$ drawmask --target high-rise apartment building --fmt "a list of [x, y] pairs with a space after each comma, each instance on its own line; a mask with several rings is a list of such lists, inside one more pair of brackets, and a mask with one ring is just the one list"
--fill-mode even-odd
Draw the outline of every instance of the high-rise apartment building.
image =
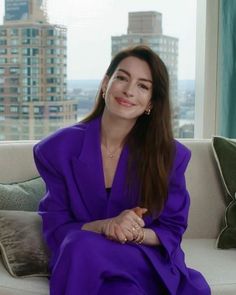
[[67, 77], [66, 73], [67, 67], [67, 32], [65, 27], [57, 25], [53, 25], [48, 22], [43, 0], [5, 0], [5, 11], [4, 24], [0, 26], [0, 140], [33, 139], [38, 139], [60, 127], [76, 121], [77, 117], [77, 103], [66, 98], [67, 86]]
[[153, 51], [157, 53], [164, 62], [167, 67], [170, 79], [170, 90], [173, 103], [174, 112], [173, 121], [173, 126], [175, 134], [178, 134], [178, 109], [177, 105], [178, 79], [178, 40], [177, 38], [165, 35], [162, 32], [162, 14], [158, 12], [154, 11], [146, 11], [144, 12], [130, 12], [129, 14], [127, 34], [119, 36], [112, 36], [112, 56], [122, 49], [133, 45], [144, 44], [149, 46]]
[[163, 35], [162, 30], [162, 14], [158, 12], [154, 11], [148, 11], [144, 12], [129, 12], [129, 20], [127, 34], [119, 36], [112, 36], [112, 56], [114, 56], [117, 52], [123, 48], [133, 45], [140, 44], [145, 44], [149, 46], [154, 51], [159, 55], [166, 65], [168, 69], [169, 74], [171, 83], [171, 93], [173, 98], [177, 97], [178, 63], [178, 39], [174, 37]]

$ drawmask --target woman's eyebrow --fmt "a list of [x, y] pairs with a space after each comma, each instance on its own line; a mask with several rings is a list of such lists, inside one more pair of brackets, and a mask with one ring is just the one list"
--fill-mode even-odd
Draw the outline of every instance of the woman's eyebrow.
[[[130, 77], [131, 76], [129, 72], [121, 68], [119, 68], [118, 71], [120, 71], [124, 73]], [[147, 79], [143, 78], [139, 78], [138, 80], [139, 80], [152, 83], [152, 80]]]

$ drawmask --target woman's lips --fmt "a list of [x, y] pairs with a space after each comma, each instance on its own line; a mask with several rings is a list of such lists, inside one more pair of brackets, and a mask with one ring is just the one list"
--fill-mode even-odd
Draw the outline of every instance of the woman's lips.
[[134, 104], [127, 100], [123, 98], [117, 97], [116, 98], [117, 102], [121, 105], [123, 106], [130, 107], [134, 106], [136, 104]]

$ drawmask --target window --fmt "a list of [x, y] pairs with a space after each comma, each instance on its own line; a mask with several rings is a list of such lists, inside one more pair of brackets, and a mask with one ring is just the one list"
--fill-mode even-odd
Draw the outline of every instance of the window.
[[48, 87], [47, 89], [47, 93], [56, 93], [57, 88], [55, 87]]
[[0, 64], [6, 64], [7, 62], [7, 58], [1, 58], [0, 56]]
[[47, 61], [47, 63], [52, 64], [54, 64], [55, 63], [54, 58], [48, 58]]
[[51, 46], [54, 45], [54, 40], [53, 39], [49, 39], [48, 41], [47, 39], [47, 45]]
[[34, 109], [34, 113], [37, 114], [41, 114], [39, 115], [43, 114], [44, 110], [44, 107], [42, 106], [35, 106]]
[[35, 96], [33, 96], [32, 99], [32, 101], [39, 101], [39, 97]]
[[33, 87], [31, 88], [32, 92], [33, 95], [38, 95], [39, 94], [39, 90], [38, 87]]
[[18, 101], [17, 97], [10, 97], [10, 101], [13, 102], [17, 102]]
[[39, 30], [37, 29], [32, 29], [32, 37], [37, 37], [39, 34]]
[[22, 43], [23, 45], [27, 44], [31, 44], [31, 39], [22, 39]]
[[32, 67], [32, 74], [39, 74], [39, 68], [37, 67]]
[[[179, 51], [180, 46], [182, 46], [182, 42], [186, 44], [186, 40], [183, 38], [187, 39], [186, 35], [190, 33], [188, 32], [184, 35], [181, 31], [177, 33], [177, 30], [173, 29], [174, 26], [168, 23], [173, 16], [172, 14], [168, 15], [167, 7], [162, 13], [163, 27], [163, 31], [161, 35], [160, 33], [158, 39], [153, 37], [152, 34], [148, 37], [145, 35], [139, 34], [140, 36], [127, 35], [128, 13], [129, 10], [138, 10], [140, 11], [145, 10], [147, 11], [158, 10], [157, 4], [155, 10], [152, 6], [151, 10], [149, 2], [143, 5], [147, 8], [137, 9], [137, 3], [134, 5], [128, 1], [125, 2], [121, 1], [120, 4], [120, 8], [122, 5], [122, 9], [127, 9], [127, 13], [121, 25], [120, 17], [117, 17], [117, 23], [114, 19], [114, 13], [109, 13], [112, 17], [107, 21], [111, 24], [111, 28], [104, 30], [108, 32], [108, 36], [103, 37], [107, 40], [107, 44], [106, 50], [99, 49], [104, 52], [98, 56], [103, 56], [105, 51], [107, 52], [107, 64], [110, 58], [111, 50], [112, 47], [116, 51], [122, 46], [126, 46], [130, 43], [133, 44], [142, 42], [146, 42], [153, 45], [153, 49], [158, 51], [163, 59], [168, 65], [168, 67], [171, 79], [174, 80], [182, 69], [183, 67], [179, 68], [178, 69], [176, 65], [180, 63], [180, 56], [183, 60], [184, 53]], [[175, 108], [178, 112], [178, 121], [176, 124], [186, 125], [186, 122], [192, 124], [193, 124], [194, 117], [189, 115], [195, 113], [190, 111], [183, 107], [186, 100], [185, 95], [187, 95], [185, 92], [177, 93], [178, 83], [173, 81], [172, 86], [172, 92], [175, 96], [174, 102], [179, 104]], [[191, 19], [191, 41], [194, 44], [190, 44], [192, 49], [191, 63], [192, 61], [191, 68], [192, 73], [190, 79], [194, 80], [195, 76], [194, 61], [195, 56], [194, 55], [195, 39], [194, 41], [195, 31], [195, 23], [196, 5], [196, 1], [190, 1], [191, 3], [192, 11], [191, 9], [187, 12], [192, 16], [188, 18]], [[68, 76], [81, 74], [81, 79], [83, 79], [82, 75], [87, 75], [89, 80], [89, 75], [94, 75], [94, 67], [89, 68], [91, 74], [88, 73], [88, 69], [87, 65], [79, 71], [74, 68], [74, 75], [68, 65], [67, 72], [64, 69], [64, 74], [68, 74]], [[104, 39], [101, 43], [101, 34], [98, 34], [98, 38], [96, 38], [96, 34], [94, 32], [94, 26], [91, 21], [91, 24], [89, 23], [82, 24], [80, 25], [87, 29], [91, 29], [91, 34], [96, 40], [94, 44], [99, 44], [104, 43]], [[99, 16], [93, 18], [98, 20], [98, 28], [100, 25], [100, 32], [102, 31], [101, 28], [102, 24], [99, 23], [102, 19], [105, 14], [101, 8], [98, 14]], [[88, 91], [85, 94], [91, 102], [90, 108], [93, 103], [92, 96], [96, 91], [96, 89], [90, 89], [93, 94]], [[93, 50], [93, 46], [84, 46], [84, 49], [80, 48], [84, 53], [83, 57], [87, 56], [87, 51], [91, 49], [91, 53]], [[58, 19], [60, 19], [66, 24], [69, 20], [61, 14], [57, 6], [58, 12]], [[177, 11], [179, 14], [179, 20], [183, 25], [184, 19], [181, 13], [181, 9], [177, 6]], [[96, 64], [96, 70], [103, 61], [98, 61], [94, 55], [94, 61], [90, 64]], [[105, 70], [105, 62], [102, 70], [102, 65], [100, 66], [101, 70], [95, 78], [101, 77]], [[78, 64], [77, 69], [81, 68], [82, 63], [82, 54], [77, 58], [81, 60], [80, 64]], [[105, 0], [102, 5], [105, 12], [109, 11], [109, 8], [104, 7], [106, 2]], [[73, 26], [74, 36], [78, 36], [81, 34], [75, 33], [77, 26]], [[69, 61], [71, 58], [71, 64], [78, 62], [74, 58], [72, 59], [69, 55]], [[192, 110], [194, 110], [194, 100], [191, 106], [187, 106]], [[75, 95], [72, 91], [76, 92], [75, 88], [70, 92], [71, 96]], [[52, 7], [56, 10], [55, 3], [51, 2]], [[170, 1], [166, 1], [167, 5], [166, 6], [170, 5]], [[117, 14], [120, 14], [119, 9], [116, 9]], [[82, 104], [84, 103], [79, 103], [79, 111]], [[80, 44], [84, 44], [84, 42], [77, 42]], [[194, 89], [190, 89], [194, 94]], [[94, 10], [98, 9], [98, 7], [95, 7]], [[161, 17], [158, 17], [158, 18], [160, 22]], [[81, 30], [77, 30], [82, 33], [82, 28]], [[57, 44], [55, 39], [54, 45]], [[93, 59], [92, 53], [90, 55]], [[181, 74], [183, 77], [184, 75], [182, 72]], [[185, 80], [188, 78], [184, 76]], [[184, 2], [186, 5], [186, 1], [180, 2]], [[58, 45], [60, 40], [58, 39]], [[164, 4], [161, 4], [162, 5], [164, 8]], [[186, 18], [185, 25], [187, 22]], [[184, 65], [185, 69], [187, 67]], [[187, 130], [189, 128], [186, 126]], [[79, 96], [79, 93], [76, 94]], [[109, 45], [111, 41], [111, 45]], [[161, 46], [158, 44], [162, 44]], [[100, 46], [98, 45], [96, 48]], [[187, 80], [185, 84], [187, 84]], [[98, 81], [97, 87], [99, 83]], [[182, 135], [183, 133], [181, 129]]]
[[22, 36], [25, 37], [31, 37], [31, 29], [29, 28], [25, 28], [27, 29], [23, 29], [22, 32]]
[[12, 29], [10, 29], [10, 35], [13, 36], [18, 36], [18, 29], [14, 28]]
[[25, 56], [29, 56], [30, 54], [30, 48], [22, 48], [22, 54]]
[[15, 47], [11, 48], [11, 54], [18, 54], [19, 52], [18, 48], [13, 48]]
[[10, 42], [9, 46], [10, 45], [11, 46], [15, 46], [19, 45], [19, 43], [18, 39], [11, 39]]
[[49, 84], [59, 83], [61, 81], [59, 79], [55, 78], [49, 78], [45, 81]]
[[1, 49], [0, 47], [0, 55], [4, 55], [7, 54], [7, 49]]
[[14, 113], [18, 113], [19, 109], [20, 108], [16, 105], [17, 106], [12, 105], [14, 106], [10, 106], [10, 112]]
[[12, 58], [10, 59], [11, 63], [19, 63], [19, 59], [17, 58]]
[[39, 63], [39, 59], [36, 57], [34, 57], [30, 60], [32, 61], [32, 65], [38, 65]]
[[39, 48], [33, 48], [32, 51], [32, 55], [34, 56], [39, 54]]
[[10, 67], [10, 73], [13, 74], [19, 74], [20, 70], [18, 67]]
[[[208, 106], [205, 98], [209, 97], [214, 101], [213, 97], [216, 93], [209, 95], [209, 89], [216, 83], [212, 81], [208, 82], [205, 74], [205, 61], [212, 65], [218, 59], [214, 53], [211, 57], [211, 61], [206, 60], [209, 54], [200, 51], [198, 46], [196, 83], [195, 79], [195, 32], [197, 27], [198, 33], [197, 46], [202, 45], [204, 40], [209, 43], [214, 39], [213, 35], [209, 33], [206, 39], [206, 28], [217, 27], [217, 1], [193, 0], [180, 0], [176, 2], [171, 0], [154, 0], [144, 1], [120, 0], [118, 5], [113, 1], [105, 0], [97, 1], [93, 0], [85, 2], [68, 0], [66, 4], [63, 0], [48, 0], [48, 8], [49, 24], [59, 24], [53, 27], [43, 24], [42, 28], [36, 24], [5, 28], [0, 25], [0, 75], [7, 75], [20, 79], [16, 83], [19, 90], [18, 102], [39, 101], [49, 102], [54, 101], [62, 102], [65, 110], [67, 101], [71, 101], [70, 110], [64, 117], [65, 121], [77, 117], [77, 121], [89, 112], [94, 103], [94, 99], [102, 77], [110, 60], [112, 52], [115, 52], [124, 46], [141, 42], [151, 44], [153, 49], [157, 51], [167, 65], [171, 81], [171, 88], [173, 108], [175, 112], [173, 119], [176, 136], [181, 137], [205, 136], [202, 131], [207, 124], [203, 115]], [[162, 21], [162, 31], [155, 35], [146, 33], [129, 34], [127, 30], [129, 26], [129, 13], [133, 11], [158, 11], [156, 18], [157, 23]], [[209, 17], [206, 11], [214, 12], [215, 19], [205, 20]], [[196, 27], [196, 18], [197, 10], [200, 16]], [[4, 11], [0, 11], [0, 22], [3, 18]], [[217, 45], [210, 46], [207, 50], [214, 49]], [[0, 0], [0, 5], [4, 4], [4, 0]], [[33, 104], [33, 110], [35, 106], [40, 110], [39, 106]], [[35, 79], [29, 82], [26, 78]], [[42, 117], [47, 113], [40, 112]], [[212, 75], [208, 75], [208, 79], [212, 79]], [[41, 130], [49, 130], [50, 126]], [[7, 68], [5, 63], [11, 63]], [[7, 110], [4, 115], [7, 119]], [[76, 105], [76, 110], [71, 106]], [[35, 114], [39, 115], [36, 108]], [[4, 82], [1, 85], [4, 90]], [[3, 138], [8, 139], [7, 135]]]
[[6, 36], [7, 34], [7, 30], [5, 29], [0, 29], [0, 38], [2, 36]]
[[50, 29], [47, 31], [47, 35], [50, 36], [54, 36], [54, 30]]
[[55, 113], [62, 112], [63, 111], [63, 107], [61, 106], [50, 106], [49, 109], [50, 114], [51, 113]]
[[5, 39], [0, 39], [0, 45], [7, 45], [7, 40]]
[[18, 88], [16, 87], [10, 87], [9, 91], [11, 94], [18, 93]]

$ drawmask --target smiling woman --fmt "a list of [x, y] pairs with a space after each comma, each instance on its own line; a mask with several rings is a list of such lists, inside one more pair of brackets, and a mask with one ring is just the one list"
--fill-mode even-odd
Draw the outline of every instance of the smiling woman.
[[114, 56], [106, 72], [97, 96], [97, 102], [92, 112], [82, 122], [60, 130], [38, 143], [34, 148], [35, 163], [48, 188], [47, 192], [39, 207], [39, 212], [42, 217], [44, 235], [52, 255], [50, 266], [51, 273], [50, 284], [51, 294], [66, 295], [89, 294], [93, 295], [124, 294], [140, 294], [210, 295], [210, 289], [203, 276], [198, 272], [186, 267], [181, 244], [182, 236], [186, 228], [190, 200], [186, 187], [184, 174], [190, 158], [190, 151], [184, 146], [173, 139], [171, 125], [168, 72], [165, 65], [158, 55], [147, 46], [136, 46], [121, 51]]

